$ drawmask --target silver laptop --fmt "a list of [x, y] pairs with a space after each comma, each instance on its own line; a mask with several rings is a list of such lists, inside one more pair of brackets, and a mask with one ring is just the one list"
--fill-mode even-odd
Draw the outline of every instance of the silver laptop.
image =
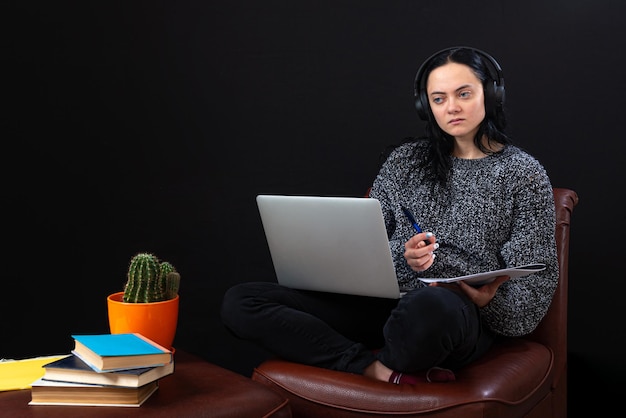
[[258, 195], [256, 199], [276, 274], [280, 284], [291, 288], [386, 298], [400, 298], [401, 294], [396, 276], [379, 201], [372, 198], [266, 195]]

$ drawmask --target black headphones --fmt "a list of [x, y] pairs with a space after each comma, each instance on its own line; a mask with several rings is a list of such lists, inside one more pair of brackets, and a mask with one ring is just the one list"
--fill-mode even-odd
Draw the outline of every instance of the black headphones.
[[453, 47], [444, 49], [433, 54], [421, 65], [416, 74], [414, 85], [414, 90], [415, 106], [420, 118], [425, 121], [429, 120], [429, 103], [426, 91], [424, 73], [429, 67], [433, 59], [442, 53], [459, 49], [470, 49], [484, 58], [492, 83], [487, 82], [485, 86], [485, 106], [487, 114], [494, 115], [497, 109], [503, 107], [505, 96], [505, 88], [502, 70], [498, 62], [489, 54], [476, 48], [460, 46], [461, 47]]

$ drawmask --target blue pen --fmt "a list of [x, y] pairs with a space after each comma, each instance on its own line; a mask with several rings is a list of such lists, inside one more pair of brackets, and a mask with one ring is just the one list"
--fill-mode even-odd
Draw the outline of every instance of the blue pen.
[[[401, 208], [405, 215], [408, 219], [417, 233], [421, 233], [423, 231], [417, 223], [413, 215], [408, 209], [403, 206], [401, 206]], [[426, 245], [430, 245], [429, 239], [425, 239], [424, 242]]]
[[401, 208], [405, 215], [408, 219], [417, 233], [421, 233], [422, 229], [420, 228], [411, 212], [406, 208], [403, 205]]

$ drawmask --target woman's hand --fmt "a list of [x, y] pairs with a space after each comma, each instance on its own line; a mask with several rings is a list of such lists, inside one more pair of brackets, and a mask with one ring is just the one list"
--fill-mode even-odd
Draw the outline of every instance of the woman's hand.
[[510, 278], [509, 276], [498, 276], [493, 282], [485, 284], [479, 287], [473, 287], [467, 284], [463, 281], [456, 282], [461, 290], [480, 308], [486, 306], [493, 298], [499, 286]]
[[439, 246], [434, 235], [430, 232], [426, 233], [422, 232], [415, 235], [408, 240], [405, 244], [405, 249], [404, 256], [411, 269], [417, 272], [425, 271], [433, 264], [435, 256], [434, 252]]

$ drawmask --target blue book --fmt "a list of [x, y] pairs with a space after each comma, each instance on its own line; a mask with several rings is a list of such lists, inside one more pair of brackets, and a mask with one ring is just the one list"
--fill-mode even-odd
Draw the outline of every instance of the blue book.
[[148, 367], [161, 366], [171, 362], [173, 358], [170, 350], [149, 339], [138, 333], [73, 335], [75, 347], [71, 352], [82, 360], [96, 371], [101, 372]]

